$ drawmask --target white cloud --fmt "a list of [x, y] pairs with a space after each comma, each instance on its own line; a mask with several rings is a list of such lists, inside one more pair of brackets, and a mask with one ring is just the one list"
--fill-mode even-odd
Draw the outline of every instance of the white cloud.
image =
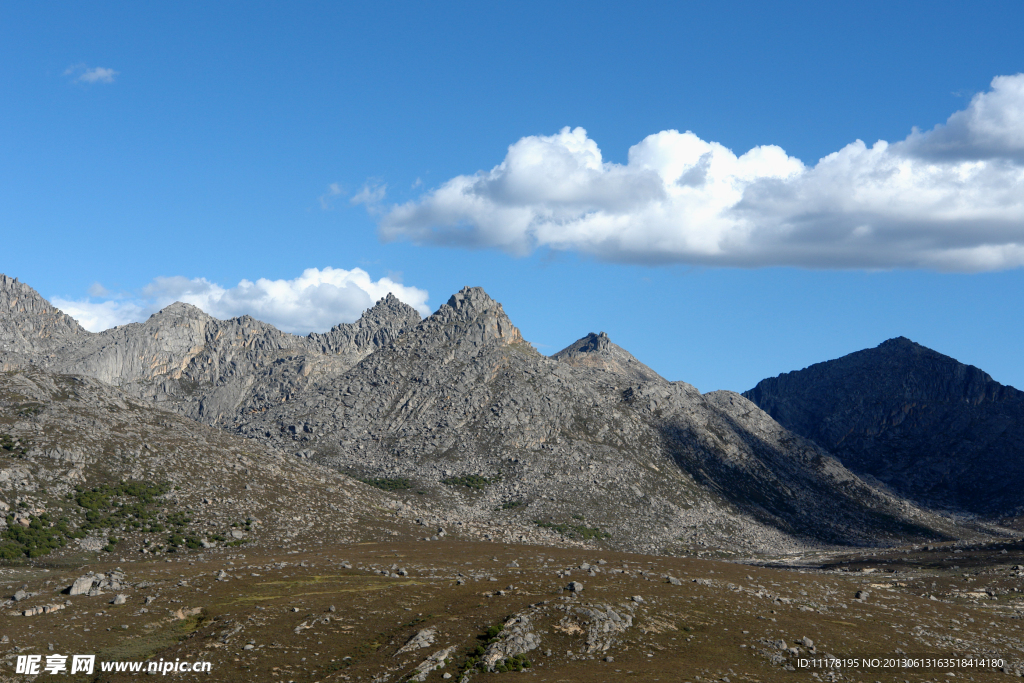
[[425, 316], [431, 311], [426, 305], [428, 294], [425, 290], [401, 284], [387, 277], [375, 281], [361, 268], [348, 270], [327, 267], [306, 269], [301, 276], [291, 280], [243, 280], [235, 287], [225, 288], [204, 278], [158, 277], [141, 290], [141, 296], [103, 301], [52, 299], [52, 304], [74, 318], [88, 330], [99, 331], [113, 326], [146, 319], [151, 314], [176, 301], [193, 304], [213, 316], [222, 319], [248, 315], [291, 333], [324, 332], [340, 322], [353, 322], [368, 308], [390, 292]]
[[110, 68], [100, 67], [89, 68], [83, 63], [74, 65], [65, 70], [64, 76], [76, 76], [73, 81], [91, 84], [96, 83], [114, 83], [114, 77], [120, 73]]
[[906, 140], [892, 144], [880, 141], [869, 147], [859, 140], [809, 166], [775, 146], [759, 146], [739, 156], [718, 143], [704, 141], [691, 132], [665, 131], [649, 136], [630, 149], [627, 164], [609, 163], [583, 129], [564, 129], [554, 136], [528, 136], [511, 145], [503, 162], [489, 171], [454, 178], [412, 202], [391, 207], [379, 222], [381, 238], [466, 247], [495, 247], [520, 255], [541, 247], [587, 253], [609, 261], [644, 263], [682, 263], [748, 267], [778, 265], [824, 268], [925, 268], [960, 271], [996, 270], [1024, 266], [1024, 74], [994, 78], [990, 90], [975, 96], [968, 107], [926, 133], [915, 129]]
[[149, 316], [153, 311], [149, 310], [146, 304], [133, 301], [111, 300], [95, 302], [88, 299], [82, 300], [69, 300], [54, 296], [51, 300], [52, 305], [73, 318], [86, 329], [93, 332], [97, 332], [117, 326], [143, 320]]
[[350, 200], [351, 205], [361, 204], [365, 204], [371, 207], [377, 204], [383, 200], [386, 194], [387, 185], [377, 178], [372, 178], [367, 181], [360, 190]]

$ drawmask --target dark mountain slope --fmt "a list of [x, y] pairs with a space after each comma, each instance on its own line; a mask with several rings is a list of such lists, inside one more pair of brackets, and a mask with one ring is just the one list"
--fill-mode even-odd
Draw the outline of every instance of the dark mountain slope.
[[936, 506], [989, 515], [1018, 514], [1024, 509], [1024, 392], [998, 383], [978, 368], [963, 364], [902, 337], [869, 349], [762, 381], [744, 395], [789, 429], [825, 447], [853, 471], [879, 479], [896, 492], [926, 506]]

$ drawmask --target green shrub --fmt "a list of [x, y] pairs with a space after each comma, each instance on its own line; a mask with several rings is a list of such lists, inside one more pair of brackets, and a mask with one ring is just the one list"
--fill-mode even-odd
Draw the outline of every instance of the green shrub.
[[22, 556], [33, 558], [43, 556], [65, 545], [70, 532], [65, 518], [53, 523], [49, 514], [45, 512], [39, 516], [30, 515], [28, 528], [15, 521], [13, 513], [6, 516], [7, 527], [0, 536], [0, 557], [7, 559], [15, 559]]
[[191, 523], [191, 520], [185, 512], [177, 511], [179, 512], [169, 513], [166, 517], [166, 522], [169, 524], [180, 527], [184, 527]]
[[498, 672], [521, 672], [530, 667], [531, 665], [530, 661], [523, 655], [516, 655], [500, 661], [495, 664], [495, 670]]
[[[73, 498], [78, 505], [85, 510], [85, 522], [80, 527], [82, 531], [122, 528], [126, 530], [139, 530], [143, 532], [163, 532], [163, 525], [157, 521], [158, 515], [154, 508], [157, 502], [156, 498], [169, 490], [169, 485], [146, 482], [121, 482], [115, 485], [104, 484], [88, 489], [80, 485], [76, 486]], [[183, 513], [174, 513], [167, 518], [180, 517], [181, 527], [189, 521]]]
[[14, 438], [7, 434], [0, 434], [0, 453], [20, 458], [23, 458], [27, 452], [27, 448]]
[[450, 486], [457, 487], [461, 486], [476, 490], [483, 490], [488, 484], [493, 483], [494, 479], [489, 479], [479, 475], [472, 474], [458, 477], [451, 477], [442, 479], [442, 483]]
[[461, 679], [468, 670], [475, 668], [485, 668], [481, 659], [486, 651], [486, 647], [497, 640], [500, 634], [505, 629], [502, 624], [490, 626], [485, 633], [477, 637], [478, 644], [466, 652], [466, 657], [459, 669], [457, 679]]

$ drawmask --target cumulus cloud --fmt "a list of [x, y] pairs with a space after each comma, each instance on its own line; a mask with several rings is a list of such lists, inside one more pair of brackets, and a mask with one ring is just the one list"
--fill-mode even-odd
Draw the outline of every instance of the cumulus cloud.
[[338, 323], [355, 321], [364, 311], [389, 293], [418, 310], [423, 315], [429, 314], [427, 291], [399, 283], [387, 277], [375, 281], [362, 269], [347, 270], [327, 267], [306, 269], [299, 277], [289, 280], [243, 280], [234, 287], [225, 288], [204, 278], [158, 277], [141, 290], [140, 296], [115, 298], [104, 301], [52, 299], [52, 304], [74, 318], [88, 330], [99, 331], [118, 325], [143, 320], [153, 313], [176, 301], [193, 304], [214, 317], [224, 319], [245, 315], [270, 323], [285, 331], [297, 334], [326, 331]]
[[74, 81], [91, 84], [98, 83], [113, 83], [115, 77], [119, 72], [109, 68], [101, 67], [90, 68], [83, 63], [70, 66], [64, 73], [65, 76], [75, 76]]
[[70, 300], [59, 297], [53, 297], [50, 302], [57, 308], [73, 318], [86, 329], [93, 332], [97, 332], [117, 326], [143, 320], [156, 310], [149, 310], [149, 306], [144, 302], [121, 300], [94, 301], [90, 299], [76, 300]]
[[388, 208], [378, 224], [382, 239], [465, 247], [492, 247], [522, 255], [541, 247], [586, 253], [610, 261], [654, 264], [677, 263], [748, 267], [780, 265], [819, 268], [925, 268], [956, 271], [996, 270], [1024, 266], [1024, 74], [995, 77], [989, 90], [974, 97], [968, 107], [926, 133], [915, 129], [903, 142], [866, 144], [859, 140], [809, 166], [774, 145], [758, 146], [739, 156], [720, 144], [703, 140], [692, 132], [662, 131], [631, 147], [626, 165], [604, 161], [597, 143], [581, 128], [565, 128], [554, 136], [527, 136], [510, 146], [505, 159], [491, 170], [455, 177], [414, 201]]

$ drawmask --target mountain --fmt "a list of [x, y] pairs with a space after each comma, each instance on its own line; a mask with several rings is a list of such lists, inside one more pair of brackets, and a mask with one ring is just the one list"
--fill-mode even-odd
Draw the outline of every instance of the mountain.
[[[501, 520], [527, 528], [532, 524], [579, 535], [610, 534], [611, 544], [636, 551], [774, 553], [832, 543], [877, 543], [955, 533], [950, 525], [864, 483], [821, 448], [788, 432], [744, 397], [728, 391], [703, 395], [686, 383], [665, 381], [600, 335], [590, 335], [551, 358], [539, 355], [483, 289], [466, 287], [428, 317], [345, 372], [318, 379], [298, 395], [240, 422], [239, 433], [283, 449], [290, 447], [355, 476], [409, 486], [409, 495], [450, 513], [452, 519]], [[597, 362], [580, 361], [587, 353], [597, 357]]]
[[1024, 392], [998, 383], [986, 373], [901, 337], [886, 341], [879, 346], [762, 381], [744, 395], [787, 428], [827, 449], [852, 471], [881, 481], [891, 490], [924, 506], [945, 508], [986, 515], [1024, 514]]
[[[355, 323], [305, 337], [290, 335], [247, 316], [222, 322], [183, 302], [173, 304], [144, 321], [93, 334], [70, 325], [54, 327], [60, 318], [30, 289], [20, 286], [18, 314], [0, 320], [26, 340], [7, 364], [57, 375], [95, 378], [129, 396], [251, 439], [276, 452], [287, 452], [391, 490], [407, 509], [421, 509], [420, 521], [468, 534], [510, 541], [554, 543], [597, 541], [636, 552], [778, 554], [846, 544], [870, 545], [987, 534], [985, 527], [969, 528], [922, 510], [856, 476], [821, 447], [787, 430], [747, 399], [730, 391], [702, 394], [685, 382], [667, 382], [603, 334], [590, 334], [549, 358], [536, 352], [496, 302], [480, 288], [465, 287], [426, 319], [391, 296], [381, 300]], [[28, 324], [21, 310], [42, 312], [50, 327]], [[55, 329], [61, 331], [33, 336], [20, 330]]]

